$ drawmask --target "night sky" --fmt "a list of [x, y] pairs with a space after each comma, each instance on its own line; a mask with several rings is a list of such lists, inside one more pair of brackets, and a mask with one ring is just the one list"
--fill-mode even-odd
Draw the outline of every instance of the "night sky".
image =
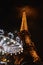
[[[43, 4], [42, 0], [38, 1], [39, 0], [34, 1], [36, 0], [29, 0], [31, 1], [25, 0], [1, 0], [0, 5], [1, 6], [0, 9], [0, 29], [4, 29], [6, 31], [10, 31], [19, 30], [21, 22], [21, 18], [17, 16], [19, 15], [16, 8], [19, 7], [28, 6], [32, 6], [30, 7], [36, 8], [36, 10], [38, 11], [38, 15], [35, 19], [33, 18], [29, 18], [28, 21], [29, 32], [30, 30], [32, 40], [36, 43], [35, 44], [40, 56], [42, 59], [43, 61]], [[30, 23], [30, 21], [31, 21], [31, 22]]]

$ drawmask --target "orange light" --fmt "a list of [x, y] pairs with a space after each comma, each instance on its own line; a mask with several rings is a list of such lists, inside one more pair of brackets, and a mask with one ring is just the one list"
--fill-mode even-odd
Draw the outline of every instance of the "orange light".
[[29, 16], [36, 17], [37, 15], [37, 9], [33, 8], [29, 6], [25, 6], [23, 7], [18, 7], [17, 9], [19, 13], [20, 17], [22, 16], [24, 11], [25, 11], [27, 16]]
[[28, 27], [26, 17], [26, 12], [24, 10], [22, 17], [22, 21], [20, 31], [26, 30], [27, 31], [28, 31]]
[[37, 61], [38, 59], [39, 61], [39, 56], [37, 54], [35, 50], [31, 50], [33, 51], [30, 51], [30, 53], [34, 60], [33, 62]]
[[[30, 50], [29, 51], [34, 60], [33, 62], [35, 62], [40, 59], [36, 51], [34, 48], [35, 48], [34, 43], [32, 43], [31, 39], [29, 37], [27, 34], [25, 38], [25, 41], [27, 45], [30, 46]], [[31, 43], [32, 43], [32, 44]], [[31, 46], [32, 46], [32, 47]]]

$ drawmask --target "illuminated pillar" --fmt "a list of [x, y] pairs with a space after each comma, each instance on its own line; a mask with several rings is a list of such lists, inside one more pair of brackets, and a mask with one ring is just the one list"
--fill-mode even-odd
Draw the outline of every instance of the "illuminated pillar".
[[28, 27], [26, 17], [26, 12], [25, 11], [23, 12], [22, 21], [20, 31], [20, 32], [24, 30], [28, 31]]
[[[36, 51], [34, 44], [31, 40], [31, 39], [28, 34], [25, 34], [25, 32], [24, 33], [25, 40], [24, 38], [26, 45], [28, 45], [28, 51], [32, 57], [33, 58], [33, 62], [36, 62], [40, 60], [40, 59]], [[20, 31], [21, 33], [23, 31], [27, 31], [28, 33], [28, 27], [26, 17], [26, 12], [24, 11], [23, 13], [21, 26]]]

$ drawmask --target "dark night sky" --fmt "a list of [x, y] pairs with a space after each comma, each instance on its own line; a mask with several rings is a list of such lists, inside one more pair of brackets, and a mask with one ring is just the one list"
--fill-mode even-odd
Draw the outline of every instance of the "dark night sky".
[[[14, 31], [16, 29], [18, 30], [20, 28], [20, 24], [21, 24], [21, 19], [17, 17], [18, 14], [16, 9], [17, 7], [22, 7], [27, 5], [27, 6], [30, 6], [37, 9], [38, 10], [38, 17], [35, 20], [34, 19], [31, 19], [31, 22], [28, 22], [28, 25], [29, 25], [29, 30], [31, 34], [31, 37], [32, 37], [33, 41], [35, 41], [36, 44], [36, 47], [37, 47], [38, 51], [43, 59], [43, 3], [42, 0], [39, 1], [38, 0], [30, 0], [29, 2], [28, 0], [16, 0], [15, 2], [14, 0], [1, 0], [0, 5], [1, 7], [0, 7], [0, 28], [4, 29], [4, 30], [7, 30], [7, 31]], [[31, 25], [31, 22], [34, 23]], [[29, 20], [28, 21], [29, 21]]]

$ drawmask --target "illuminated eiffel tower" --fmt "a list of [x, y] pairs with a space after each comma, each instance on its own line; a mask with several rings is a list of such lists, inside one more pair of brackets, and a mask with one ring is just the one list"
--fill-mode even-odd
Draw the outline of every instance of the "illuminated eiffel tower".
[[[28, 51], [32, 57], [33, 58], [33, 62], [37, 62], [35, 63], [40, 62], [40, 58], [37, 52], [35, 47], [34, 42], [31, 41], [31, 39], [28, 34], [25, 34], [26, 31], [27, 33], [29, 31], [28, 28], [26, 17], [26, 12], [24, 10], [22, 17], [22, 21], [20, 31], [21, 32], [23, 33], [22, 31], [25, 31], [24, 34], [25, 40], [26, 45], [30, 46], [28, 47]], [[29, 50], [29, 48], [30, 48], [30, 49]]]

